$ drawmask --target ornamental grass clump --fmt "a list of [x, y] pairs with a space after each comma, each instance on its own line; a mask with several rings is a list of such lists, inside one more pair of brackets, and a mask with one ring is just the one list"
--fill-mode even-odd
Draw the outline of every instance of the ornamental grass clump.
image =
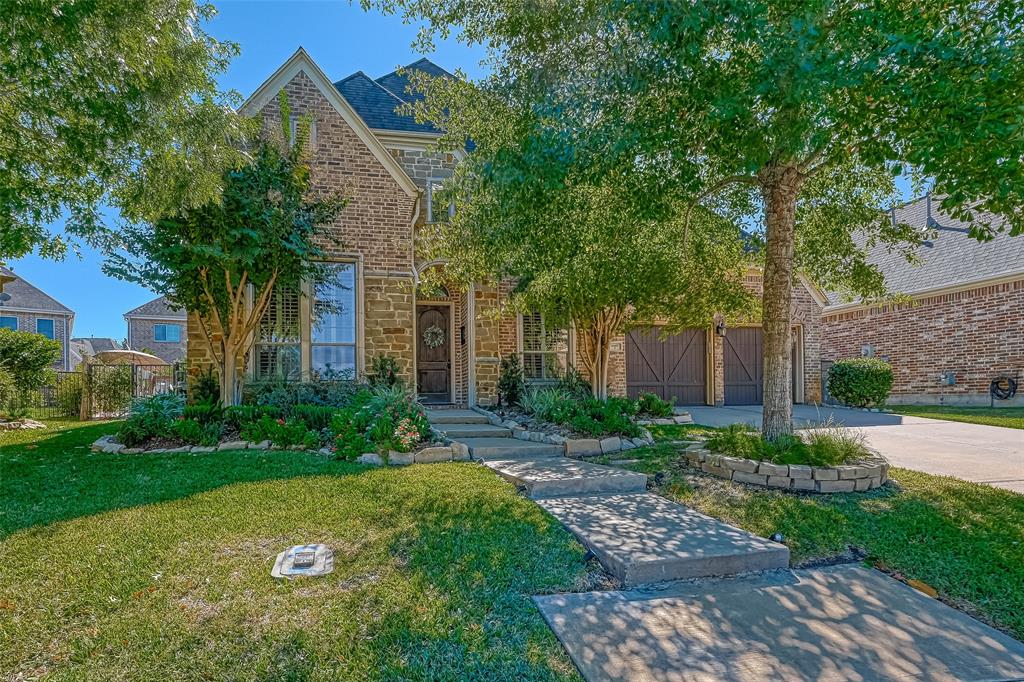
[[784, 435], [773, 441], [765, 440], [761, 433], [746, 424], [733, 424], [718, 431], [705, 441], [705, 446], [713, 452], [733, 457], [776, 463], [829, 467], [872, 458], [874, 454], [867, 446], [863, 432], [843, 427], [830, 419], [819, 428], [806, 430], [799, 435]]

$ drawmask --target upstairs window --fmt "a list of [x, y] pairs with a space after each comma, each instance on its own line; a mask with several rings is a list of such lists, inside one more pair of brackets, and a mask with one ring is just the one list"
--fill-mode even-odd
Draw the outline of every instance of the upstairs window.
[[541, 313], [531, 313], [522, 315], [522, 350], [524, 379], [533, 382], [552, 382], [563, 376], [569, 365], [569, 335], [567, 329], [547, 323]]
[[426, 193], [427, 215], [427, 223], [443, 222], [455, 214], [455, 205], [454, 200], [445, 201], [443, 197], [443, 183], [446, 181], [442, 179], [430, 179], [427, 183]]
[[4, 328], [9, 329], [16, 331], [18, 330], [18, 318], [13, 316], [0, 316], [0, 328]]
[[45, 337], [52, 340], [55, 338], [55, 324], [53, 319], [36, 319], [36, 332]]
[[[309, 120], [309, 137], [307, 147], [312, 150], [317, 148], [317, 128], [315, 120]], [[298, 135], [300, 116], [292, 115], [290, 119], [290, 144], [294, 145]]]
[[181, 341], [181, 326], [177, 324], [156, 324], [154, 327], [154, 341], [158, 342], [177, 343]]

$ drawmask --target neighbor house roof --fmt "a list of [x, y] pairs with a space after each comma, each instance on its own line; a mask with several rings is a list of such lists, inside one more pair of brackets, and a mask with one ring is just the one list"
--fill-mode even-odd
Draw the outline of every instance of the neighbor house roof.
[[185, 320], [187, 316], [185, 310], [171, 306], [165, 297], [161, 296], [129, 311], [124, 314], [125, 318], [137, 317], [150, 318], [165, 318]]
[[409, 92], [410, 81], [407, 75], [398, 73], [401, 71], [421, 71], [433, 77], [453, 77], [450, 73], [428, 60], [424, 58], [374, 80], [361, 71], [355, 73], [335, 83], [337, 89], [370, 128], [381, 130], [435, 134], [440, 132], [431, 124], [418, 123], [412, 115], [396, 113], [396, 109], [405, 103], [423, 99], [423, 94], [416, 92]]
[[74, 314], [72, 310], [19, 276], [9, 268], [0, 266], [0, 274], [17, 278], [5, 284], [3, 288], [4, 293], [11, 295], [9, 301], [0, 302], [0, 310], [7, 308], [14, 310], [72, 315]]
[[90, 356], [94, 356], [100, 352], [110, 350], [119, 350], [123, 348], [120, 343], [114, 339], [103, 337], [77, 337], [71, 339], [72, 350], [81, 357]]
[[[928, 231], [928, 238], [914, 250], [917, 262], [909, 263], [899, 251], [891, 251], [882, 243], [869, 249], [867, 261], [880, 269], [885, 278], [887, 289], [893, 293], [912, 294], [985, 281], [1016, 274], [1024, 275], [1024, 236], [1012, 237], [1008, 231], [998, 232], [992, 240], [983, 243], [968, 235], [969, 224], [955, 219], [941, 211], [938, 198], [926, 196], [893, 209], [893, 217], [897, 222], [906, 223], [923, 232]], [[845, 303], [841, 295], [831, 291], [828, 295], [830, 305], [841, 305]], [[983, 213], [978, 216], [980, 220], [1001, 224], [1001, 220], [991, 214]]]

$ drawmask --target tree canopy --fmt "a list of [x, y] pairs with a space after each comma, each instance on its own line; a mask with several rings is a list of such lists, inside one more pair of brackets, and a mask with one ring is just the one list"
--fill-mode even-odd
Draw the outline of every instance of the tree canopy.
[[256, 329], [276, 289], [299, 291], [304, 282], [321, 282], [326, 276], [323, 246], [335, 242], [327, 228], [347, 203], [341, 196], [313, 191], [307, 158], [309, 122], [304, 116], [292, 140], [288, 101], [281, 92], [282, 134], [260, 142], [251, 152], [252, 162], [225, 173], [221, 195], [196, 208], [187, 208], [147, 224], [127, 227], [121, 234], [122, 246], [103, 266], [108, 274], [141, 284], [166, 296], [170, 302], [193, 314], [220, 374], [221, 398], [226, 405], [238, 401], [236, 362], [252, 348]]
[[[524, 3], [507, 0], [379, 0], [378, 6], [426, 23], [420, 44], [458, 29], [463, 40], [488, 46], [492, 71], [480, 88], [510, 94], [529, 107], [544, 124], [534, 135], [534, 167], [546, 183], [583, 171], [593, 177], [617, 176], [651, 212], [680, 200], [759, 226], [764, 240], [764, 297], [765, 434], [771, 439], [791, 430], [790, 356], [792, 283], [797, 265], [831, 288], [869, 297], [885, 294], [881, 273], [866, 261], [864, 246], [877, 241], [901, 250], [925, 236], [893, 223], [883, 210], [899, 198], [895, 178], [905, 172], [919, 187], [928, 182], [947, 214], [974, 222], [973, 236], [984, 239], [1005, 225], [1014, 235], [1024, 231], [1024, 8], [1022, 0], [953, 0], [937, 3], [885, 0], [867, 4], [850, 0], [710, 0], [701, 2], [600, 0]], [[1006, 222], [989, 223], [983, 212], [990, 212]]]
[[[241, 163], [237, 147], [232, 144], [243, 132], [231, 109], [238, 96], [220, 92], [214, 79], [238, 51], [233, 43], [214, 40], [201, 27], [214, 13], [212, 6], [189, 0], [54, 0], [16, 0], [4, 3], [0, 16], [3, 48], [0, 52], [0, 258], [17, 258], [37, 248], [44, 256], [60, 257], [76, 237], [96, 239], [103, 233], [100, 206], [110, 203], [128, 220], [146, 220], [184, 206], [198, 206], [216, 195], [224, 168]], [[50, 224], [61, 221], [63, 229], [51, 230]]]

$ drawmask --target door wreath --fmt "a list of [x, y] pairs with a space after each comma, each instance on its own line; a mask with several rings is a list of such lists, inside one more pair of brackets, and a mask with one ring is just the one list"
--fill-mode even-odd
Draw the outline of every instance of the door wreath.
[[445, 335], [443, 330], [436, 325], [432, 325], [423, 331], [423, 340], [425, 345], [429, 348], [433, 349], [442, 346], [445, 340]]

